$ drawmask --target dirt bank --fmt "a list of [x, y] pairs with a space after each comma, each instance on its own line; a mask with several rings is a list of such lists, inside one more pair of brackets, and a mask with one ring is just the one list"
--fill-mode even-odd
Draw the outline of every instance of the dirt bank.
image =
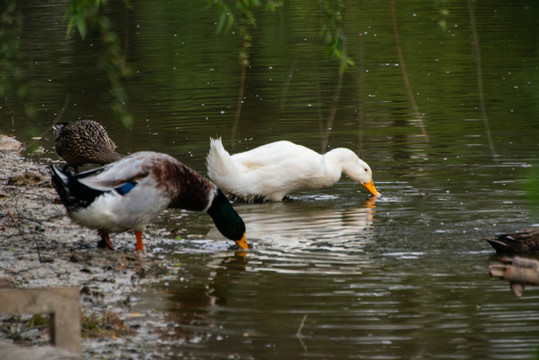
[[[38, 163], [25, 159], [14, 153], [0, 151], [0, 277], [7, 277], [15, 286], [21, 288], [78, 286], [81, 290], [81, 308], [83, 316], [83, 358], [160, 358], [157, 342], [144, 320], [148, 314], [135, 314], [130, 311], [133, 304], [132, 295], [142, 284], [156, 280], [167, 266], [163, 258], [148, 252], [139, 255], [134, 250], [134, 234], [118, 234], [112, 239], [117, 251], [95, 248], [98, 237], [95, 232], [72, 224], [51, 185], [47, 163]], [[28, 324], [30, 315], [19, 318], [0, 316], [0, 337], [14, 339], [18, 342], [43, 345], [47, 343], [46, 332], [38, 326]], [[158, 316], [152, 316], [152, 327], [161, 327]], [[159, 238], [159, 234], [151, 234], [153, 243], [169, 240]], [[40, 322], [33, 318], [32, 323]]]

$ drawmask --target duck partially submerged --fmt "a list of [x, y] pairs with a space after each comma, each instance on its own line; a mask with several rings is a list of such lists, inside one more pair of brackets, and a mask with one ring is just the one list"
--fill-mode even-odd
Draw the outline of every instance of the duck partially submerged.
[[306, 189], [317, 189], [332, 186], [338, 182], [343, 172], [348, 176], [365, 187], [368, 192], [375, 196], [380, 195], [373, 184], [371, 168], [352, 151], [345, 148], [336, 148], [323, 155], [303, 146], [287, 141], [280, 141], [264, 145], [248, 151], [231, 155], [224, 149], [221, 139], [210, 139], [210, 148], [207, 158], [208, 175], [223, 191], [249, 202], [261, 200], [266, 201], [281, 201], [286, 195], [295, 191]]
[[137, 243], [136, 250], [143, 250], [142, 233], [149, 222], [167, 208], [176, 208], [207, 212], [212, 218], [219, 231], [227, 238], [233, 240], [242, 248], [247, 248], [245, 237], [245, 225], [226, 197], [215, 184], [181, 162], [167, 154], [152, 152], [137, 152], [116, 162], [103, 167], [78, 174], [72, 174], [53, 165], [51, 169], [52, 183], [59, 195], [70, 217], [75, 223], [93, 229], [97, 229], [102, 238], [100, 244], [112, 248], [108, 233], [131, 231], [135, 231]]
[[495, 249], [498, 254], [535, 254], [539, 253], [539, 228], [528, 228], [514, 233], [497, 235], [493, 238], [486, 238], [485, 240]]
[[111, 140], [106, 131], [101, 124], [91, 120], [79, 120], [71, 123], [56, 123], [53, 127], [55, 138], [55, 149], [58, 155], [63, 159], [78, 172], [79, 167], [86, 164], [95, 164], [104, 165], [121, 159], [123, 156], [115, 152], [116, 147], [115, 143]]

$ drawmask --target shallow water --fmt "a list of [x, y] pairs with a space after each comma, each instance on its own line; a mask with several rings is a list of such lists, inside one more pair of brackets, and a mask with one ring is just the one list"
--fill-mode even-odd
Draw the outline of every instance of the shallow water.
[[[411, 358], [477, 359], [484, 358], [530, 358], [539, 347], [538, 289], [527, 288], [521, 300], [514, 297], [507, 284], [487, 275], [494, 252], [480, 237], [539, 224], [526, 191], [539, 150], [537, 33], [539, 29], [539, 8], [535, 2], [474, 4], [475, 28], [479, 43], [483, 89], [478, 88], [478, 69], [468, 4], [410, 2], [396, 7], [400, 40], [412, 91], [430, 140], [424, 139], [403, 80], [388, 4], [363, 2], [355, 8], [350, 2], [345, 24], [350, 55], [356, 62], [356, 68], [346, 73], [329, 139], [329, 147], [345, 146], [357, 151], [371, 166], [381, 198], [370, 199], [362, 187], [345, 177], [333, 188], [295, 193], [282, 203], [239, 204], [235, 207], [246, 222], [250, 249], [244, 253], [232, 251], [205, 214], [170, 211], [153, 225], [177, 232], [180, 239], [154, 249], [154, 256], [172, 257], [177, 265], [159, 284], [136, 294], [135, 309], [149, 325], [157, 317], [167, 318], [167, 329], [148, 328], [161, 344], [164, 358], [379, 358], [388, 359]], [[127, 129], [111, 116], [107, 81], [95, 65], [95, 44], [66, 38], [61, 23], [66, 4], [25, 4], [21, 68], [26, 69], [28, 85], [34, 90], [28, 98], [7, 97], [1, 112], [0, 131], [16, 134], [32, 151], [41, 146], [45, 152], [37, 156], [55, 159], [49, 127], [67, 103], [62, 122], [85, 117], [103, 122], [121, 153], [154, 150], [170, 153], [202, 173], [210, 136], [221, 136], [230, 152], [244, 151], [275, 140], [288, 138], [320, 152], [337, 82], [337, 68], [318, 38], [321, 21], [317, 2], [292, 2], [274, 14], [259, 12], [259, 27], [254, 36], [242, 111], [236, 132], [232, 133], [239, 83], [239, 36], [214, 34], [216, 13], [200, 4], [131, 1], [134, 10], [127, 12], [118, 4], [110, 12], [123, 38], [129, 37], [128, 58], [136, 72], [127, 85], [135, 123]], [[21, 109], [24, 101], [39, 109], [35, 118], [30, 120]], [[485, 112], [480, 109], [483, 95]]]

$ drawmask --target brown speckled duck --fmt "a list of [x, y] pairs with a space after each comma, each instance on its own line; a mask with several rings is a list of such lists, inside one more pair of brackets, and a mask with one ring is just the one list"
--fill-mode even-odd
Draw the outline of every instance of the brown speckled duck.
[[493, 238], [486, 238], [485, 240], [495, 249], [498, 254], [539, 254], [539, 228], [528, 228], [514, 233], [497, 235]]
[[97, 164], [104, 165], [118, 160], [123, 157], [115, 152], [116, 146], [110, 138], [103, 126], [96, 122], [91, 120], [80, 120], [70, 123], [60, 123], [53, 125], [55, 140], [55, 149], [58, 155], [63, 159], [78, 172], [78, 168], [85, 164]]

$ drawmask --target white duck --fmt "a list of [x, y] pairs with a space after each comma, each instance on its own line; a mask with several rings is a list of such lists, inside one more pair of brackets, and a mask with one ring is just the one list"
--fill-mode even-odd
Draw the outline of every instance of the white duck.
[[136, 250], [143, 250], [142, 233], [148, 223], [166, 208], [178, 208], [196, 211], [205, 211], [211, 216], [220, 232], [243, 248], [247, 248], [245, 237], [245, 226], [243, 221], [233, 208], [227, 198], [215, 184], [195, 171], [169, 155], [153, 152], [138, 152], [104, 167], [73, 175], [52, 165], [52, 182], [72, 220], [80, 225], [90, 228], [97, 229], [102, 238], [98, 246], [112, 248], [108, 234], [114, 232], [135, 231], [137, 243]]
[[344, 148], [336, 148], [323, 155], [305, 147], [288, 141], [280, 141], [264, 145], [242, 153], [231, 155], [225, 150], [220, 139], [210, 139], [210, 148], [207, 158], [208, 175], [223, 191], [249, 202], [261, 200], [266, 201], [281, 201], [286, 194], [303, 189], [317, 189], [331, 186], [338, 182], [343, 172], [348, 176], [365, 187], [371, 194], [376, 196], [380, 195], [372, 182], [372, 172], [368, 164], [363, 161], [351, 150]]

